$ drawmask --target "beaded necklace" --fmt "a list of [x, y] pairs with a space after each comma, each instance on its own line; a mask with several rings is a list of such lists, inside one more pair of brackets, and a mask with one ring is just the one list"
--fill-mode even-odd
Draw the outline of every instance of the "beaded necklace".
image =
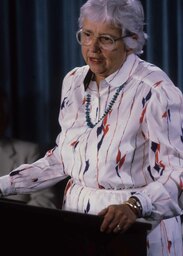
[[93, 123], [92, 122], [90, 116], [90, 107], [91, 99], [91, 95], [89, 94], [86, 95], [85, 114], [86, 122], [88, 127], [91, 128], [95, 127], [100, 121], [104, 119], [104, 118], [111, 110], [120, 92], [123, 88], [126, 83], [126, 82], [120, 86], [116, 89], [116, 91], [107, 107], [106, 108], [103, 114], [98, 120], [97, 122]]

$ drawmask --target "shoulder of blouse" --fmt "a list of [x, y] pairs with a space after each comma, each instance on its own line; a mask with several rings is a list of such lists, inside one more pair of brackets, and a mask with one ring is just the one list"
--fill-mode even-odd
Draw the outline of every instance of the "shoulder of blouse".
[[68, 92], [72, 91], [72, 90], [75, 86], [83, 84], [84, 80], [85, 77], [89, 69], [89, 67], [90, 66], [86, 65], [81, 67], [76, 67], [67, 73], [63, 80], [62, 87], [62, 97]]
[[85, 77], [85, 76], [87, 73], [89, 69], [89, 66], [88, 65], [84, 65], [86, 66], [76, 67], [74, 68], [67, 73], [64, 78], [64, 81], [70, 79], [74, 79], [78, 77], [83, 77], [81, 78]]

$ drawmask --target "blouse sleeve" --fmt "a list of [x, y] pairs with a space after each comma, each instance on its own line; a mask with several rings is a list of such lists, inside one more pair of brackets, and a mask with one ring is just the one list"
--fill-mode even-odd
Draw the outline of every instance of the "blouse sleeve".
[[151, 92], [151, 96], [146, 106], [144, 122], [146, 122], [148, 132], [149, 146], [149, 171], [152, 171], [157, 174], [153, 182], [147, 185], [141, 193], [137, 193], [136, 195], [141, 202], [143, 209], [143, 216], [151, 215], [155, 219], [159, 219], [172, 217], [181, 214], [181, 210], [183, 207], [183, 197], [182, 193], [183, 189], [183, 100], [181, 91], [170, 83], [166, 84], [162, 84], [157, 88], [153, 88]]
[[[65, 172], [63, 163], [60, 156], [58, 145], [55, 148], [48, 151], [44, 157], [31, 164], [23, 164], [9, 173], [9, 175], [4, 176], [0, 177], [0, 197], [1, 195], [5, 196], [15, 194], [23, 194], [41, 190], [42, 189], [47, 188], [55, 184], [64, 179], [68, 176]], [[59, 116], [59, 121], [61, 129], [62, 129], [60, 120], [63, 119], [61, 112], [61, 110], [66, 102], [66, 96], [70, 88], [73, 84], [76, 77], [80, 76], [80, 72], [86, 72], [85, 68], [80, 70], [77, 74], [78, 67], [74, 68], [74, 69], [67, 73], [63, 80], [61, 91], [60, 111]], [[56, 146], [59, 142], [60, 135], [57, 136]], [[84, 78], [81, 76], [81, 80]]]
[[[24, 194], [29, 193], [43, 189], [49, 187], [66, 178], [67, 176], [64, 171], [64, 165], [59, 157], [58, 150], [57, 146], [46, 153], [44, 157], [31, 164], [22, 164], [17, 168], [13, 170], [7, 175], [0, 177], [0, 189], [3, 196], [15, 194]], [[59, 135], [58, 138], [59, 140]]]

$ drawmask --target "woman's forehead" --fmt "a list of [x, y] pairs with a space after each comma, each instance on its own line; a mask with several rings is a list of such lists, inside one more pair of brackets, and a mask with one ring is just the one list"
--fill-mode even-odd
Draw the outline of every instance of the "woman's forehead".
[[121, 28], [118, 27], [113, 24], [109, 23], [111, 22], [98, 21], [92, 20], [87, 18], [83, 20], [83, 28], [87, 29], [92, 31], [95, 30], [103, 32], [114, 32], [121, 33]]

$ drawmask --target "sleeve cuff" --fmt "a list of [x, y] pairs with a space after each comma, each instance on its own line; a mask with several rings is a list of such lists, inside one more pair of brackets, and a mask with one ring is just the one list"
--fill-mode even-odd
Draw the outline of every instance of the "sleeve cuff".
[[12, 186], [11, 183], [11, 179], [9, 175], [5, 175], [5, 176], [0, 177], [0, 188], [2, 196], [13, 195], [11, 194], [16, 194], [15, 190]]
[[151, 215], [153, 208], [150, 198], [142, 192], [136, 192], [136, 193], [132, 195], [136, 197], [137, 197], [141, 204], [142, 208], [142, 217], [146, 217]]

